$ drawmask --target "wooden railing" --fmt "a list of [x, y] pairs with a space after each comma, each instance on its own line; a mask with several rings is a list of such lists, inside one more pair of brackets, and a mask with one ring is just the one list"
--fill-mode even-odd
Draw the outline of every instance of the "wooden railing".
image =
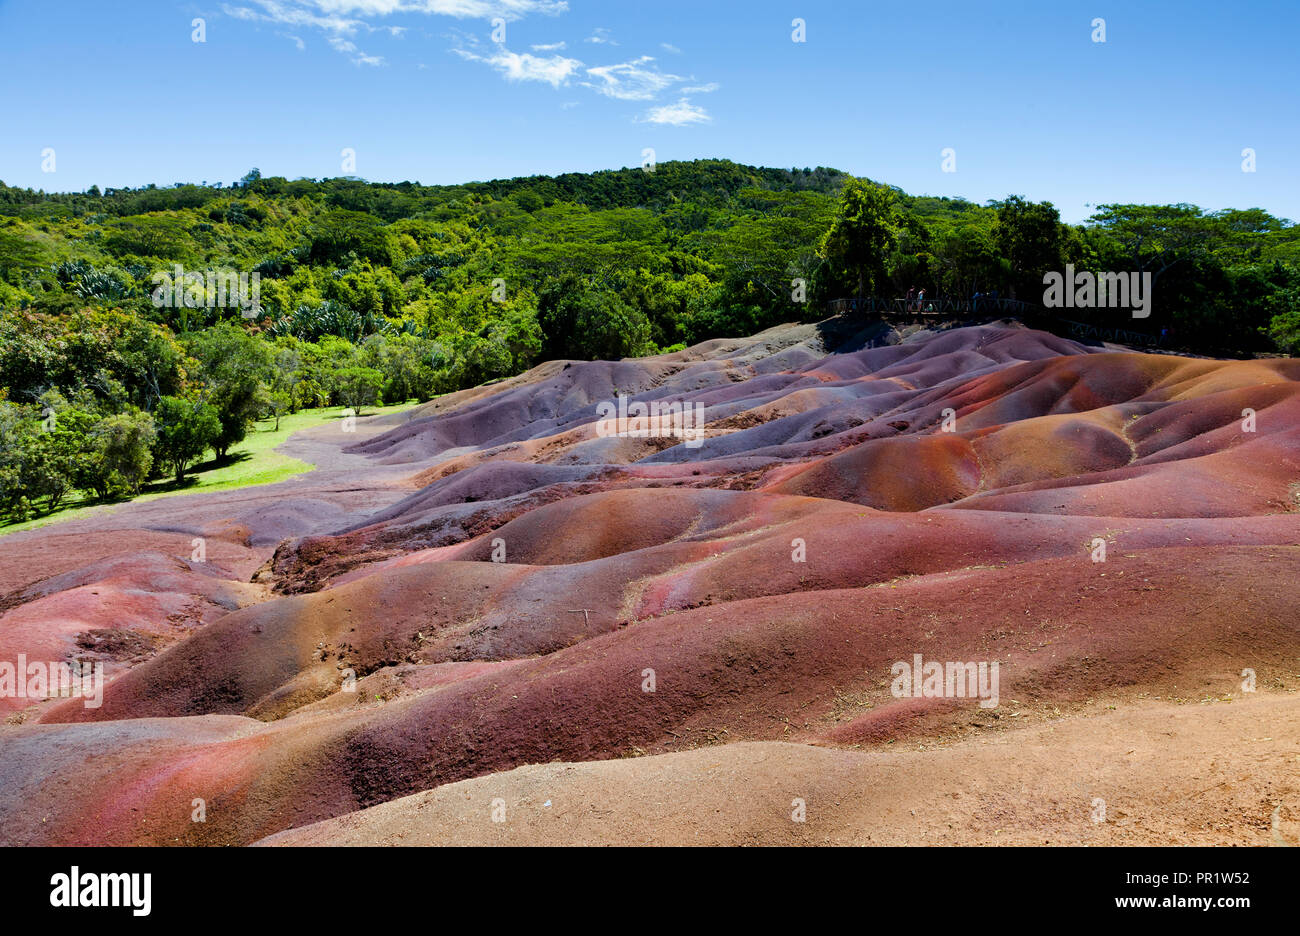
[[1158, 347], [1165, 343], [1161, 336], [1102, 325], [1074, 321], [1050, 316], [1068, 327], [1069, 337], [1078, 339], [1106, 341], [1135, 346]]
[[1166, 343], [1163, 336], [1105, 325], [1065, 319], [1037, 304], [1011, 299], [982, 297], [977, 300], [961, 300], [942, 297], [920, 300], [900, 298], [888, 299], [867, 297], [832, 300], [829, 304], [830, 311], [838, 315], [874, 315], [884, 317], [920, 319], [961, 316], [1006, 316], [1015, 317], [1034, 327], [1041, 327], [1081, 340], [1107, 341], [1141, 347], [1161, 347]]
[[1037, 312], [1040, 307], [1021, 301], [1002, 298], [986, 298], [962, 300], [942, 297], [909, 300], [904, 298], [887, 299], [867, 297], [862, 299], [853, 298], [832, 300], [829, 307], [836, 314], [850, 314], [854, 313], [901, 316], [944, 316], [960, 314], [977, 315], [1025, 315]]

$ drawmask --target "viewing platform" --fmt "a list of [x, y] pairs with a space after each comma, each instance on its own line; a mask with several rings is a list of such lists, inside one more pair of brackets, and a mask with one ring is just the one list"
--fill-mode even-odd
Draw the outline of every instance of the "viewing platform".
[[862, 299], [853, 298], [832, 300], [829, 304], [831, 311], [837, 314], [853, 314], [857, 313], [902, 318], [937, 318], [966, 315], [981, 315], [1022, 317], [1041, 311], [1037, 305], [1017, 300], [1001, 298], [986, 298], [962, 300], [942, 297], [909, 300], [904, 298], [888, 299], [867, 297]]
[[1136, 347], [1159, 348], [1166, 343], [1164, 336], [1119, 327], [1102, 323], [1088, 323], [1063, 318], [1037, 304], [1011, 299], [982, 297], [977, 300], [960, 300], [942, 297], [920, 301], [902, 298], [890, 299], [868, 297], [863, 299], [839, 299], [828, 302], [829, 311], [837, 315], [868, 315], [890, 320], [919, 322], [961, 317], [1011, 317], [1036, 327], [1042, 327], [1083, 342], [1113, 342]]

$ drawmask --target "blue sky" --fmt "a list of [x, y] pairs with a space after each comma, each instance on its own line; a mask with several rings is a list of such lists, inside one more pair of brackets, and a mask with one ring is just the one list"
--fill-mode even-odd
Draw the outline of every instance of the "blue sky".
[[[1300, 220], [1300, 3], [1113, 0], [1013, 2], [762, 0], [215, 0], [0, 0], [0, 180], [53, 191], [187, 181], [234, 181], [255, 165], [266, 175], [321, 177], [354, 174], [370, 180], [440, 183], [640, 165], [644, 148], [660, 160], [718, 157], [767, 166], [832, 166], [923, 193], [987, 200], [1013, 193], [1054, 201], [1067, 221], [1082, 220], [1098, 202], [1190, 202], [1212, 209], [1256, 206]], [[1255, 150], [1256, 172], [1241, 171], [1245, 148]], [[193, 42], [194, 18], [205, 20], [206, 42]], [[42, 172], [42, 151], [54, 149], [55, 172]], [[942, 171], [944, 148], [955, 150], [955, 172]], [[795, 18], [804, 20], [806, 42], [792, 42]], [[1105, 18], [1105, 43], [1092, 41], [1097, 17]], [[343, 170], [344, 148], [355, 150], [355, 171]]]

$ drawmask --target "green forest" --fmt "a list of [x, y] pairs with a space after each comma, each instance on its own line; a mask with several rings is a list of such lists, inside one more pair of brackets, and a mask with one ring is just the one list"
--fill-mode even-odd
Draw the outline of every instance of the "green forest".
[[[56, 194], [0, 185], [0, 517], [15, 522], [58, 509], [73, 491], [104, 502], [135, 495], [150, 478], [172, 478], [178, 485], [205, 454], [229, 458], [255, 421], [322, 406], [355, 407], [417, 400], [513, 375], [547, 359], [608, 359], [674, 350], [708, 338], [745, 335], [782, 322], [820, 320], [830, 299], [854, 296], [902, 297], [910, 288], [963, 299], [981, 291], [1038, 303], [1045, 273], [1072, 263], [1080, 270], [1145, 271], [1154, 276], [1154, 315], [1139, 325], [1115, 310], [1070, 310], [1076, 320], [1165, 331], [1169, 346], [1204, 354], [1241, 355], [1300, 351], [1300, 228], [1259, 209], [1208, 212], [1191, 205], [1101, 205], [1085, 225], [1064, 224], [1052, 204], [1015, 196], [981, 205], [960, 199], [917, 196], [832, 169], [770, 169], [702, 159], [621, 170], [441, 186], [264, 177], [255, 169], [231, 185], [207, 183]], [[257, 301], [240, 303], [213, 287], [212, 273], [255, 276]], [[197, 273], [197, 282], [169, 293], [159, 289], [159, 276]]]

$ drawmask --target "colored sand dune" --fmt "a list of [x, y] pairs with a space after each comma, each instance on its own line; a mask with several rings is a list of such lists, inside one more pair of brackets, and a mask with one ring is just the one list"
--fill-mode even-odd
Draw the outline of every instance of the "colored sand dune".
[[[107, 679], [101, 703], [0, 697], [0, 840], [8, 844], [347, 844], [1135, 842], [1263, 843], [1297, 835], [1300, 795], [1294, 753], [1300, 740], [1300, 360], [1221, 361], [1088, 347], [1012, 324], [902, 333], [854, 330], [837, 320], [708, 343], [651, 359], [546, 363], [522, 375], [400, 412], [299, 433], [279, 451], [318, 467], [279, 484], [148, 501], [0, 539], [0, 660], [102, 661]], [[896, 691], [893, 664], [924, 659], [998, 663], [999, 701]], [[600, 409], [620, 399], [704, 409], [698, 445], [662, 424], [649, 434], [610, 432]], [[1218, 783], [1236, 758], [1251, 758], [1251, 782]], [[1095, 798], [1112, 804], [1109, 825], [1090, 818]]]

